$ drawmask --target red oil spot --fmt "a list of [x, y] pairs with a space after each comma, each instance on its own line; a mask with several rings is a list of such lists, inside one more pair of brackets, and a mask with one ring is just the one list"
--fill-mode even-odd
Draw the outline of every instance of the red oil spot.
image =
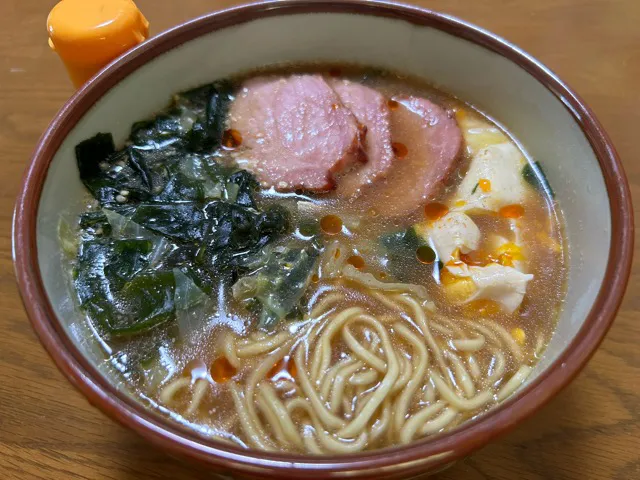
[[233, 129], [229, 129], [224, 132], [223, 137], [223, 144], [225, 148], [230, 150], [234, 149], [238, 147], [242, 144], [242, 136], [239, 131]]
[[520, 218], [524, 215], [525, 211], [521, 205], [514, 204], [512, 205], [508, 205], [504, 207], [499, 210], [499, 215], [505, 218], [514, 219]]
[[336, 235], [342, 231], [342, 221], [339, 216], [333, 215], [326, 215], [321, 219], [320, 224], [322, 231], [327, 234], [332, 235]]
[[392, 149], [395, 155], [398, 159], [400, 159], [404, 158], [408, 154], [408, 150], [406, 146], [403, 144], [399, 142], [393, 142], [392, 145]]
[[424, 207], [425, 215], [427, 219], [434, 221], [439, 219], [446, 215], [449, 211], [448, 207], [441, 203], [436, 202], [432, 202], [428, 204]]
[[236, 368], [232, 366], [225, 356], [221, 356], [215, 360], [212, 364], [210, 369], [213, 380], [218, 383], [225, 383], [234, 376], [237, 372]]
[[362, 257], [357, 255], [352, 255], [354, 256], [349, 257], [347, 261], [347, 263], [351, 264], [353, 266], [358, 269], [362, 269], [365, 265], [365, 261]]

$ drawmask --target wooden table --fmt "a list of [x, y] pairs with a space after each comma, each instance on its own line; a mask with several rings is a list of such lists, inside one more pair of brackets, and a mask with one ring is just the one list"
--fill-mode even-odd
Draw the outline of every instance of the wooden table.
[[[61, 479], [203, 479], [212, 477], [172, 460], [98, 412], [62, 377], [35, 337], [25, 315], [14, 283], [10, 235], [13, 206], [22, 174], [37, 139], [60, 106], [73, 92], [59, 59], [48, 49], [44, 22], [54, 0], [3, 0], [0, 22], [0, 276], [0, 480]], [[511, 434], [436, 477], [449, 480], [504, 479], [534, 480], [547, 479], [640, 479], [640, 257], [638, 253], [625, 301], [610, 333], [589, 365], [574, 383], [531, 420]], [[592, 107], [612, 137], [623, 160], [640, 212], [640, 134], [637, 127], [640, 108], [640, 2], [636, 0], [543, 0], [527, 2], [512, 0], [424, 0], [415, 3], [462, 17], [509, 39], [546, 63], [579, 92]], [[138, 5], [150, 21], [154, 33], [213, 9], [239, 3], [232, 0], [138, 0]]]

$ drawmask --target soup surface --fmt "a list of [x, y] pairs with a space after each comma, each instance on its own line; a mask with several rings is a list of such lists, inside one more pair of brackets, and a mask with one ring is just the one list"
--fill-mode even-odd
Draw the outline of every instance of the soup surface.
[[506, 131], [470, 105], [418, 81], [387, 72], [351, 67], [303, 67], [257, 72], [174, 95], [168, 107], [153, 118], [133, 124], [127, 144], [116, 150], [110, 134], [100, 133], [75, 147], [80, 176], [89, 193], [84, 213], [78, 218], [60, 217], [60, 240], [74, 293], [91, 330], [105, 348], [106, 360], [145, 403], [204, 435], [248, 448], [316, 454], [348, 453], [407, 443], [455, 427], [506, 399], [524, 383], [552, 334], [564, 295], [567, 263], [559, 208], [539, 164], [530, 160]]

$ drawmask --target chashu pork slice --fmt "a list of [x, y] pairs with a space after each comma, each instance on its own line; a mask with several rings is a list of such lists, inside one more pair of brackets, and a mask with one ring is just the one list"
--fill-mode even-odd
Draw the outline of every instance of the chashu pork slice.
[[321, 75], [293, 75], [286, 77], [259, 77], [246, 81], [230, 107], [230, 128], [238, 131], [243, 138], [244, 156], [240, 162], [241, 166], [254, 173], [263, 186], [272, 186], [281, 192], [299, 189], [317, 192], [329, 191], [335, 187], [335, 175], [367, 161], [363, 146], [366, 130], [351, 111], [345, 107], [336, 93]]
[[338, 95], [343, 105], [352, 111], [358, 121], [367, 128], [365, 147], [368, 162], [364, 165], [349, 172], [338, 179], [337, 196], [348, 197], [356, 196], [366, 190], [367, 186], [386, 177], [391, 167], [394, 155], [392, 148], [391, 135], [390, 112], [386, 98], [379, 92], [361, 84], [341, 79], [333, 79], [330, 84]]

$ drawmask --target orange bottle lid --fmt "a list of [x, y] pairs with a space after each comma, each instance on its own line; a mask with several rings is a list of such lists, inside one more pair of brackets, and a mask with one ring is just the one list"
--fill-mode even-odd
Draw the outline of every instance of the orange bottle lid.
[[104, 66], [120, 55], [148, 38], [149, 24], [132, 0], [61, 0], [50, 13], [47, 22], [47, 28], [49, 36], [49, 44], [60, 56], [74, 84], [79, 87]]

